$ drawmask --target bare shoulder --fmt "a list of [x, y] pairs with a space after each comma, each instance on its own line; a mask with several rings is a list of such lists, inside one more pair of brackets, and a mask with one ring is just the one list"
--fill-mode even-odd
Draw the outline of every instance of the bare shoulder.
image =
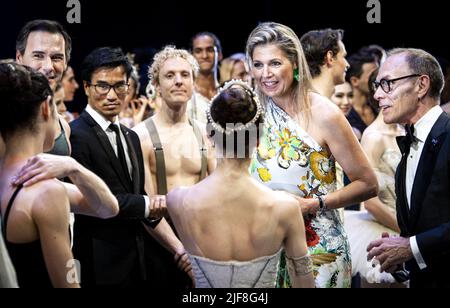
[[35, 184], [27, 189], [30, 194], [34, 196], [32, 203], [32, 214], [38, 224], [41, 222], [47, 223], [53, 220], [62, 219], [63, 222], [67, 217], [70, 210], [68, 197], [66, 189], [63, 183], [55, 179], [50, 180], [45, 180]]
[[273, 194], [273, 204], [275, 208], [279, 211], [281, 217], [287, 220], [291, 219], [292, 217], [296, 218], [299, 214], [300, 209], [299, 206], [298, 202], [295, 198], [295, 197], [288, 193], [283, 191], [274, 191]]
[[361, 139], [361, 143], [362, 145], [370, 143], [373, 144], [378, 144], [381, 142], [383, 142], [384, 138], [383, 134], [378, 130], [373, 128], [369, 130], [368, 127], [364, 132]]
[[143, 139], [145, 139], [149, 138], [149, 134], [145, 123], [146, 123], [147, 120], [138, 124], [132, 128], [132, 132], [133, 131], [137, 134], [141, 141], [141, 143]]
[[338, 144], [343, 141], [352, 139], [353, 138], [357, 141], [354, 137], [354, 133], [349, 123], [344, 115], [336, 105], [327, 98], [316, 94], [311, 96], [312, 98], [311, 114], [312, 114], [311, 122], [313, 126], [312, 130], [316, 132], [317, 136], [320, 136], [318, 142], [321, 138], [325, 144], [330, 148], [330, 144], [334, 142]]
[[148, 130], [146, 124], [149, 119], [148, 119], [133, 127], [132, 129], [137, 135], [140, 141], [141, 147], [144, 153], [149, 153], [149, 152], [153, 147], [152, 141]]
[[310, 95], [311, 105], [311, 110], [313, 121], [319, 123], [323, 123], [330, 124], [327, 122], [334, 122], [345, 118], [343, 114], [340, 110], [337, 105], [334, 104], [331, 100], [324, 96], [314, 93]]

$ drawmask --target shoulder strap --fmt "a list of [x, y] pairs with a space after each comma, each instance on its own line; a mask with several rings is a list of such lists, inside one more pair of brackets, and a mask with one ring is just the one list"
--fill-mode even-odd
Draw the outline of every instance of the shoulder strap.
[[146, 127], [148, 131], [154, 148], [156, 160], [156, 168], [157, 190], [158, 195], [166, 195], [168, 191], [167, 187], [166, 168], [165, 169], [164, 151], [159, 136], [157, 129], [152, 118], [149, 118], [146, 122]]
[[207, 149], [205, 145], [204, 139], [203, 139], [201, 131], [197, 124], [196, 125], [195, 121], [190, 118], [189, 117], [189, 122], [193, 128], [195, 136], [196, 136], [198, 143], [200, 147], [201, 161], [201, 168], [200, 181], [204, 179], [206, 177], [207, 165]]
[[8, 220], [12, 206], [18, 194], [23, 187], [23, 184], [19, 185], [13, 194], [7, 206], [4, 219], [4, 223], [2, 225], [2, 231], [5, 241], [7, 241], [7, 226]]

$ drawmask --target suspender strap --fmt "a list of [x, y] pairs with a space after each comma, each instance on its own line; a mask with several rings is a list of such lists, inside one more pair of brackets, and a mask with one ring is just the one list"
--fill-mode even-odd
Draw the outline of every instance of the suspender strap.
[[189, 118], [189, 122], [193, 128], [195, 136], [196, 136], [198, 143], [200, 147], [201, 161], [201, 168], [200, 181], [204, 179], [206, 177], [207, 165], [207, 149], [200, 129], [196, 123], [195, 122], [195, 121]]
[[146, 121], [146, 126], [148, 131], [154, 148], [156, 160], [156, 168], [157, 190], [158, 195], [165, 195], [168, 193], [165, 163], [164, 156], [164, 152], [156, 127], [152, 118], [151, 118]]
[[[157, 130], [152, 117], [145, 122], [154, 148], [156, 160], [156, 167], [157, 189], [157, 193], [160, 195], [165, 195], [168, 193], [165, 163], [164, 156], [164, 151]], [[196, 123], [189, 118], [189, 122], [193, 129], [197, 140], [199, 145], [200, 145], [201, 163], [200, 181], [206, 177], [207, 167], [207, 149], [200, 129]]]

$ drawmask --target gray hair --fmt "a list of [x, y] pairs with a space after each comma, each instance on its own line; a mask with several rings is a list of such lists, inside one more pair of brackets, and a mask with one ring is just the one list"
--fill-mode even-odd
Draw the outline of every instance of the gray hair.
[[408, 65], [410, 69], [413, 74], [427, 75], [430, 79], [430, 88], [428, 94], [431, 98], [439, 99], [444, 87], [444, 76], [441, 68], [436, 58], [429, 53], [421, 49], [407, 48], [396, 48], [388, 51], [388, 57], [401, 54], [405, 54]]

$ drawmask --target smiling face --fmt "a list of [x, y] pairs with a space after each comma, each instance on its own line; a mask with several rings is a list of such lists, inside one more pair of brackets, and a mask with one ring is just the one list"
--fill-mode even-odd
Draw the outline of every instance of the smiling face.
[[[410, 124], [417, 112], [419, 107], [419, 103], [415, 89], [417, 77], [399, 80], [391, 83], [391, 89], [389, 93], [384, 92], [380, 86], [376, 91], [374, 97], [379, 103], [380, 109], [383, 114], [384, 122], [388, 124], [396, 123], [403, 124]], [[397, 54], [387, 58], [380, 68], [376, 81], [380, 81], [382, 79], [392, 79], [413, 74], [407, 64], [405, 54]]]
[[195, 58], [198, 62], [201, 72], [211, 72], [214, 68], [215, 60], [215, 56], [216, 52], [214, 39], [207, 35], [201, 35], [193, 40], [193, 46], [192, 53]]
[[98, 85], [106, 87], [108, 86], [121, 85], [127, 84], [127, 78], [125, 70], [123, 66], [119, 66], [114, 68], [98, 68], [92, 75], [91, 82], [91, 86], [84, 81], [84, 86], [85, 92], [88, 98], [89, 105], [106, 119], [113, 122], [115, 118], [120, 112], [124, 102], [127, 92], [118, 95], [112, 87], [107, 94], [99, 94], [96, 90], [94, 85]]
[[257, 85], [264, 94], [275, 99], [285, 97], [291, 93], [294, 77], [293, 75], [294, 67], [290, 60], [288, 59], [283, 51], [275, 45], [262, 45], [255, 47], [252, 56], [252, 67], [251, 69]]
[[162, 100], [170, 107], [176, 108], [187, 103], [191, 99], [193, 92], [193, 88], [194, 82], [192, 68], [188, 61], [179, 57], [167, 59], [162, 65], [160, 69], [158, 81], [159, 83], [156, 87], [157, 90], [161, 95]]
[[345, 83], [335, 86], [335, 89], [331, 99], [341, 110], [345, 115], [348, 115], [352, 107], [353, 94], [353, 90], [350, 84], [351, 83], [346, 82]]
[[22, 55], [18, 50], [16, 54], [16, 59], [18, 63], [31, 67], [45, 75], [49, 81], [51, 87], [53, 91], [55, 90], [57, 83], [61, 81], [63, 72], [66, 68], [65, 42], [64, 37], [58, 33], [53, 34], [48, 32], [38, 31], [29, 33], [24, 53]]

